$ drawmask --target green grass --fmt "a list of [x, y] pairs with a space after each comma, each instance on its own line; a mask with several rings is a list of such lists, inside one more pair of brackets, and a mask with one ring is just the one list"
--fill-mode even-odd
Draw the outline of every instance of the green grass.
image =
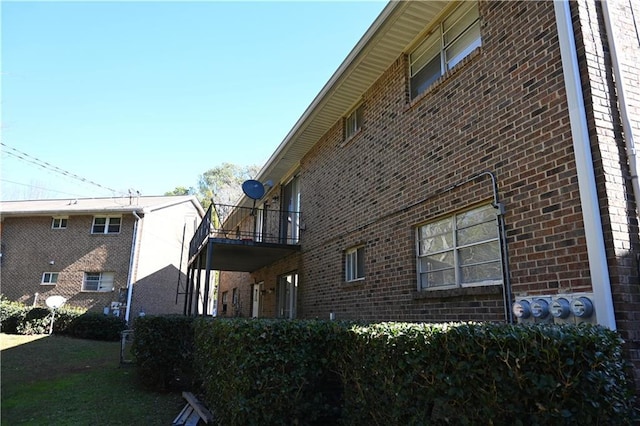
[[160, 425], [170, 425], [185, 403], [179, 392], [169, 393], [159, 393], [146, 390], [138, 385], [134, 368], [130, 365], [120, 366], [120, 343], [95, 341], [56, 336], [21, 336], [0, 334], [1, 378], [1, 425], [8, 425]]

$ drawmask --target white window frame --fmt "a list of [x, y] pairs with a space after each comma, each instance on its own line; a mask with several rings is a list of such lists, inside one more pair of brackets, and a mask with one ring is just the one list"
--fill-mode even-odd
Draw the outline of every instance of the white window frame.
[[[114, 272], [85, 272], [83, 279], [82, 287], [81, 292], [109, 292], [114, 291]], [[87, 285], [91, 282], [91, 286]], [[93, 289], [94, 285], [95, 282], [95, 289]]]
[[[498, 219], [498, 211], [491, 204], [487, 204], [463, 211], [440, 219], [419, 225], [416, 229], [417, 279], [417, 291], [493, 285], [501, 285], [503, 281], [502, 247], [499, 236]], [[498, 265], [499, 271], [489, 278], [465, 281], [464, 268], [470, 269], [487, 267], [495, 269]], [[474, 239], [473, 234], [469, 233], [467, 237], [468, 241], [463, 241], [463, 235], [473, 227], [484, 228], [480, 231], [489, 231], [492, 235]], [[485, 218], [477, 222], [460, 223], [470, 213], [477, 213], [486, 214]], [[429, 278], [437, 275], [446, 276], [450, 278], [448, 283], [429, 285]], [[442, 232], [427, 234], [428, 227], [445, 229]], [[466, 257], [470, 253], [478, 256], [477, 261]], [[496, 225], [493, 233], [492, 223]]]
[[[482, 44], [478, 3], [474, 1], [463, 1], [439, 23], [435, 27], [424, 41], [409, 55], [411, 99], [414, 99], [427, 90], [439, 78], [454, 67], [474, 50]], [[432, 67], [431, 71], [426, 67]]]
[[363, 111], [362, 104], [357, 107], [346, 117], [344, 122], [345, 128], [345, 141], [350, 139], [362, 129], [362, 119]]
[[53, 217], [52, 220], [52, 224], [51, 229], [66, 229], [67, 227], [68, 217], [66, 216], [60, 216], [58, 217]]
[[56, 285], [59, 277], [59, 273], [57, 272], [44, 272], [42, 276], [41, 283], [41, 285]]
[[[122, 216], [94, 216], [91, 231], [92, 234], [119, 234], [122, 226]], [[100, 220], [104, 219], [104, 224], [97, 224], [96, 221]], [[96, 229], [97, 227], [104, 228], [102, 231], [97, 231]], [[112, 228], [115, 228], [117, 225], [117, 230], [112, 231]], [[113, 223], [117, 221], [117, 224]]]
[[364, 265], [364, 253], [365, 246], [363, 245], [350, 248], [345, 251], [345, 282], [351, 282], [364, 280], [365, 276]]

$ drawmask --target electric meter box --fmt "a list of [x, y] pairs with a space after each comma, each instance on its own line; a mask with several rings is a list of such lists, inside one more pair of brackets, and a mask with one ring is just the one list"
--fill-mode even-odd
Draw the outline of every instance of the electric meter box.
[[587, 293], [575, 293], [571, 294], [545, 295], [516, 297], [515, 301], [512, 306], [513, 315], [518, 323], [553, 323], [560, 324], [597, 323], [596, 311], [596, 307], [593, 300], [593, 294]]

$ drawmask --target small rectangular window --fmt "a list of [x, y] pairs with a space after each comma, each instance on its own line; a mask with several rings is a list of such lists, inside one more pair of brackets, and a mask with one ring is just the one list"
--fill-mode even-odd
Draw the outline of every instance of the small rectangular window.
[[52, 229], [65, 229], [67, 228], [67, 224], [68, 218], [66, 217], [54, 217], [52, 220]]
[[43, 273], [42, 278], [41, 285], [54, 285], [57, 283], [58, 279], [58, 273], [56, 272], [47, 272]]
[[82, 291], [97, 292], [108, 292], [114, 290], [114, 274], [110, 272], [85, 272], [84, 277]]
[[92, 228], [92, 234], [116, 234], [120, 232], [121, 222], [121, 217], [108, 217], [94, 217]]
[[348, 249], [345, 253], [345, 280], [348, 282], [364, 279], [364, 246], [360, 246], [354, 248]]
[[345, 122], [345, 140], [349, 139], [359, 131], [362, 127], [362, 106], [359, 106], [354, 110], [346, 117]]

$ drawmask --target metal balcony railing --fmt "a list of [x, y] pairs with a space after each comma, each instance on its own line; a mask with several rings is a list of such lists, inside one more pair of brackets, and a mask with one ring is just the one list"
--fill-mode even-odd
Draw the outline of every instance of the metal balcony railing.
[[234, 240], [241, 240], [275, 244], [281, 244], [294, 245], [299, 243], [300, 212], [271, 209], [265, 206], [260, 208], [254, 207], [244, 207], [221, 204], [212, 204], [209, 208], [190, 242], [189, 254], [190, 258], [197, 253], [202, 245], [209, 237]]

